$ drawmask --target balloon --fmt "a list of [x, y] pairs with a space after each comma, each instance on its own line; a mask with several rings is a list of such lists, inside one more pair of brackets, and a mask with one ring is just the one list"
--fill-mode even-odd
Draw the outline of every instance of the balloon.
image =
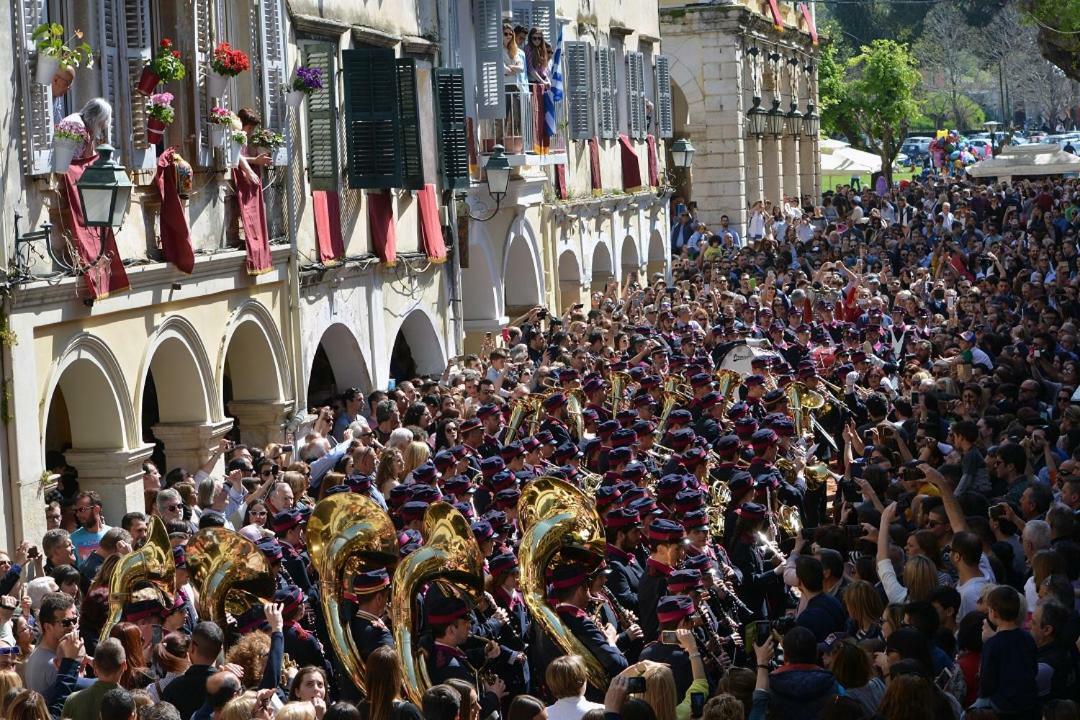
[[954, 160], [960, 158], [961, 154], [962, 153], [958, 150], [954, 150], [954, 151], [950, 153], [949, 157]]

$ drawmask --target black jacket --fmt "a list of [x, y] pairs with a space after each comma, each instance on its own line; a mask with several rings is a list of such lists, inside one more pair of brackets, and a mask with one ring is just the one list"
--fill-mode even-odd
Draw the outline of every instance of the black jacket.
[[166, 686], [161, 695], [161, 699], [174, 705], [182, 719], [190, 718], [205, 703], [207, 694], [206, 689], [207, 679], [218, 671], [215, 667], [208, 665], [192, 665], [184, 674], [176, 678]]

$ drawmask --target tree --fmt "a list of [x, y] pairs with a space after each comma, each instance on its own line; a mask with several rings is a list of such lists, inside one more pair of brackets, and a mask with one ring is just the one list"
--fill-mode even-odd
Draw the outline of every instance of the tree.
[[818, 66], [818, 87], [822, 134], [832, 137], [842, 136], [854, 144], [858, 139], [858, 131], [848, 114], [850, 100], [844, 74], [845, 64], [838, 57], [840, 46], [835, 40], [838, 36], [834, 35], [821, 47]]
[[919, 104], [915, 97], [921, 82], [921, 75], [907, 45], [891, 40], [879, 39], [861, 48], [861, 53], [848, 62], [848, 88], [849, 94], [848, 113], [860, 132], [867, 139], [866, 146], [881, 158], [883, 171], [890, 185], [892, 180], [892, 165], [910, 125], [919, 112]]
[[844, 3], [830, 4], [821, 3], [819, 7], [828, 8], [828, 15], [835, 19], [841, 31], [858, 46], [867, 45], [876, 39], [895, 39], [903, 41], [912, 41], [921, 34], [925, 17], [933, 5], [929, 3], [918, 3], [912, 2], [900, 3], [887, 0], [848, 0]]
[[1080, 0], [1020, 0], [1020, 7], [1038, 27], [1037, 42], [1041, 54], [1064, 72], [1067, 77], [1075, 81], [1080, 81]]
[[927, 93], [921, 104], [922, 114], [912, 121], [912, 127], [924, 130], [955, 129], [961, 132], [980, 129], [986, 120], [985, 111], [973, 100], [965, 94], [954, 97], [946, 91], [937, 90]]
[[970, 99], [964, 95], [973, 75], [978, 71], [976, 58], [971, 49], [978, 35], [969, 28], [959, 2], [955, 0], [937, 5], [926, 16], [922, 36], [913, 44], [912, 51], [922, 70], [927, 84], [940, 89], [948, 95], [952, 116], [960, 130], [968, 127], [964, 122], [970, 111]]

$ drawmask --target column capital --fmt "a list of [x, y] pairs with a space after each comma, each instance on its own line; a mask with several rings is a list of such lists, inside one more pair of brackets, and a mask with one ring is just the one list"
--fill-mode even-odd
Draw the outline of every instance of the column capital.
[[246, 444], [261, 447], [273, 442], [282, 442], [284, 438], [284, 424], [294, 405], [294, 400], [284, 401], [231, 401], [228, 405], [228, 412], [236, 418], [242, 442]]
[[150, 458], [155, 446], [148, 444], [132, 449], [70, 449], [64, 453], [67, 463], [78, 470], [80, 487], [85, 490], [96, 490], [102, 496], [104, 517], [110, 525], [118, 525], [124, 514], [131, 511], [143, 511], [145, 506], [142, 482], [142, 463]]
[[230, 417], [222, 421], [207, 423], [160, 423], [152, 427], [153, 436], [164, 444], [166, 459], [170, 467], [182, 467], [190, 472], [194, 472], [208, 460], [221, 439], [230, 431], [234, 423]]

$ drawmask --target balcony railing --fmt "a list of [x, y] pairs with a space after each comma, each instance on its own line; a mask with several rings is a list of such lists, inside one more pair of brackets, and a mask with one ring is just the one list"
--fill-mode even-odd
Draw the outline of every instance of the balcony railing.
[[[480, 155], [485, 156], [491, 152], [496, 145], [502, 145], [512, 165], [521, 166], [539, 166], [566, 163], [565, 136], [559, 132], [553, 137], [548, 137], [545, 127], [543, 88], [533, 84], [527, 91], [506, 93], [506, 116], [502, 119], [479, 121], [477, 132]], [[483, 160], [478, 165], [483, 166]]]

